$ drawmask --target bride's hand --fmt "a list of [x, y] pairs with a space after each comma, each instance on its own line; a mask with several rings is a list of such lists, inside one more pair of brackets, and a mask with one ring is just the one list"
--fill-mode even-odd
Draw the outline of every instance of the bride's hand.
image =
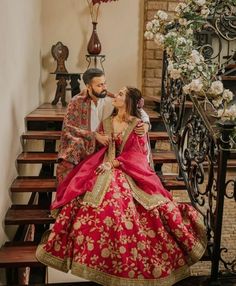
[[112, 164], [109, 162], [104, 162], [106, 163], [101, 163], [103, 164], [99, 165], [95, 172], [97, 175], [102, 174], [106, 171], [111, 170], [112, 168]]
[[107, 135], [104, 135], [97, 132], [95, 132], [95, 137], [97, 141], [101, 144], [105, 146], [109, 145], [110, 139], [111, 138]]

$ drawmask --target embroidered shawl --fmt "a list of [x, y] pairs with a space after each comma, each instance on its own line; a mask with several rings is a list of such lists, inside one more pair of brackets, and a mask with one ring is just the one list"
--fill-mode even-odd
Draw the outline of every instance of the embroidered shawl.
[[58, 155], [58, 160], [63, 159], [67, 161], [76, 165], [84, 158], [91, 154], [95, 151], [95, 137], [94, 133], [90, 129], [90, 116], [91, 100], [89, 96], [88, 97], [85, 89], [78, 95], [72, 98], [68, 106], [66, 114], [63, 123], [62, 133], [60, 143]]

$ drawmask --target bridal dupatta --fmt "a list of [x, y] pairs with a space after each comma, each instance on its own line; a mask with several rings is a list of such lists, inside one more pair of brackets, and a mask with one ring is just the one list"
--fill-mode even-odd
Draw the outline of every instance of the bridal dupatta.
[[[72, 170], [63, 182], [59, 184], [56, 195], [56, 198], [51, 207], [52, 210], [58, 209], [71, 201], [78, 196], [83, 196], [83, 201], [93, 206], [99, 206], [101, 203], [108, 188], [112, 180], [113, 170], [109, 170], [102, 174], [98, 175], [95, 174], [95, 170], [102, 162], [111, 161], [116, 158], [120, 163], [119, 167], [124, 173], [132, 191], [135, 199], [146, 209], [151, 209], [172, 199], [171, 195], [163, 186], [160, 180], [153, 170], [151, 169], [147, 160], [146, 146], [147, 140], [146, 136], [140, 137], [136, 135], [133, 131], [138, 122], [138, 118], [134, 118], [129, 124], [124, 134], [123, 141], [118, 151], [116, 149], [115, 142], [112, 140], [108, 147], [104, 147], [94, 154], [89, 156]], [[112, 116], [102, 122], [102, 128], [106, 134], [111, 136], [113, 132], [112, 121]]]

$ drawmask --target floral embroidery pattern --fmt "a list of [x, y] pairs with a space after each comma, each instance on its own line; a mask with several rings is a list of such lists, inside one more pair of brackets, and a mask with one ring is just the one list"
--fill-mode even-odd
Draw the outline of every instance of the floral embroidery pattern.
[[[203, 225], [199, 223], [199, 214], [190, 206], [183, 204], [179, 205], [171, 201], [148, 211], [134, 200], [128, 183], [120, 170], [115, 170], [113, 179], [101, 205], [97, 209], [89, 206], [81, 200], [75, 199], [63, 207], [49, 236], [47, 244], [41, 250], [40, 258], [46, 254], [51, 256], [51, 266], [61, 269], [63, 265], [67, 265], [66, 272], [70, 269], [76, 274], [75, 266], [84, 265], [89, 269], [104, 272], [113, 276], [129, 279], [147, 279], [147, 284], [150, 279], [168, 278], [171, 273], [195, 261], [196, 252], [198, 260], [205, 250], [205, 242], [203, 238]], [[53, 263], [54, 258], [58, 263]]]

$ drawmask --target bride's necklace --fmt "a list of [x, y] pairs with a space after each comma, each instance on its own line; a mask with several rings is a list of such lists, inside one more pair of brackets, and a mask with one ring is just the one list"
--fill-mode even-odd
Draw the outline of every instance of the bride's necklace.
[[117, 115], [113, 118], [119, 123], [128, 123], [129, 121], [129, 119], [125, 114], [121, 116]]
[[117, 116], [117, 114], [113, 119], [113, 126], [114, 134], [123, 133], [126, 129], [128, 125], [128, 121], [130, 120], [126, 119], [126, 121], [124, 116], [122, 116], [122, 118]]

